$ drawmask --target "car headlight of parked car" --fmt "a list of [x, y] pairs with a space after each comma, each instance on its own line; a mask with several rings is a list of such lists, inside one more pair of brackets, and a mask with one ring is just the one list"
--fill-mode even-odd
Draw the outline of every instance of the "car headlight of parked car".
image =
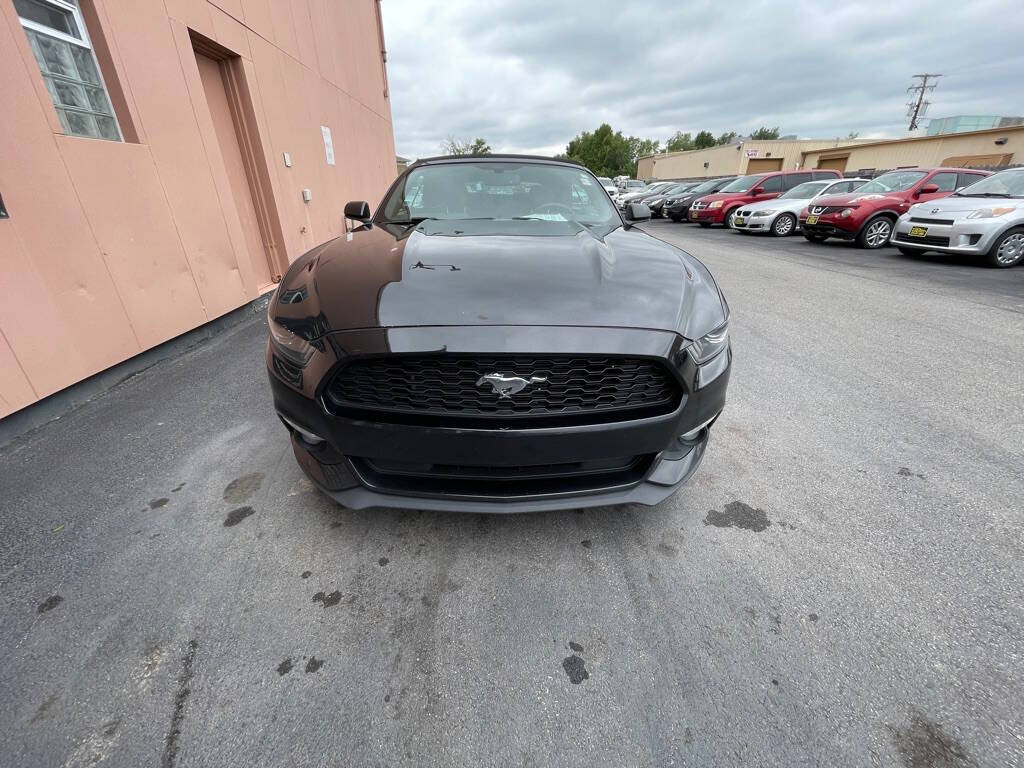
[[767, 210], [758, 210], [753, 213], [751, 217], [764, 217], [773, 215], [778, 211], [771, 209]]
[[849, 207], [843, 209], [839, 214], [839, 218], [847, 218], [854, 213], [854, 208]]
[[727, 348], [729, 343], [728, 321], [694, 342], [689, 346], [689, 351], [695, 362], [700, 366], [714, 358]]
[[268, 318], [268, 324], [273, 348], [276, 353], [286, 360], [300, 367], [304, 367], [314, 352], [314, 347], [301, 337], [277, 322], [273, 319]]
[[1018, 209], [1014, 206], [1006, 206], [1004, 207], [998, 207], [978, 209], [970, 213], [966, 218], [969, 219], [978, 219], [993, 218], [1003, 216]]
[[709, 204], [708, 209], [717, 209], [723, 206], [724, 201], [718, 200], [720, 201], [714, 201]]

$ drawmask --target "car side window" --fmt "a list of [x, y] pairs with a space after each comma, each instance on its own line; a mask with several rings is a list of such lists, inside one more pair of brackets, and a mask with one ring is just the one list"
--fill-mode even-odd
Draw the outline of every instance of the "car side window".
[[830, 188], [830, 192], [839, 193], [847, 193], [853, 191], [853, 182], [842, 182], [835, 185]]
[[966, 173], [960, 173], [959, 176], [956, 188], [960, 189], [964, 187], [975, 183], [986, 177], [982, 174]]
[[783, 189], [787, 191], [801, 184], [812, 180], [812, 173], [791, 173], [784, 176], [778, 177], [782, 181]]
[[957, 189], [957, 174], [953, 172], [943, 172], [935, 174], [926, 184], [937, 184], [941, 192], [951, 191]]
[[765, 193], [774, 193], [782, 191], [782, 184], [783, 176], [773, 176], [756, 185], [761, 187]]

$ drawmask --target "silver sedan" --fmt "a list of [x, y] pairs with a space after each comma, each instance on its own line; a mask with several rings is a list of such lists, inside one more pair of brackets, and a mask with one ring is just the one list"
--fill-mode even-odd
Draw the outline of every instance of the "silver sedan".
[[853, 178], [835, 179], [827, 179], [810, 181], [800, 184], [776, 198], [742, 206], [735, 214], [733, 221], [733, 228], [741, 232], [769, 232], [776, 236], [785, 236], [795, 233], [799, 228], [799, 214], [814, 198], [828, 194], [841, 194], [854, 191], [865, 183], [868, 179]]

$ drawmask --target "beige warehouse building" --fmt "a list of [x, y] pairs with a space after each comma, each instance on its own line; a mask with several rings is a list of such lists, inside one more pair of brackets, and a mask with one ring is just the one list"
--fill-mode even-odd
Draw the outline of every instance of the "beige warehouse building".
[[343, 207], [348, 199], [378, 200], [395, 175], [395, 154], [379, 4], [371, 0], [0, 0], [0, 102], [5, 107], [0, 129], [0, 418], [243, 306], [272, 288], [289, 263], [311, 247], [344, 232]]
[[1024, 163], [1024, 126], [1010, 126], [998, 128], [968, 132], [876, 141], [826, 149], [809, 149], [803, 153], [801, 165], [808, 168], [833, 168], [847, 173], [888, 169], [903, 167], [970, 166], [996, 167]]
[[777, 140], [745, 140], [711, 148], [651, 155], [638, 159], [637, 179], [677, 179], [739, 175], [780, 170], [794, 170], [799, 168], [803, 154], [809, 151], [838, 147], [850, 143], [836, 140], [796, 139], [781, 139]]

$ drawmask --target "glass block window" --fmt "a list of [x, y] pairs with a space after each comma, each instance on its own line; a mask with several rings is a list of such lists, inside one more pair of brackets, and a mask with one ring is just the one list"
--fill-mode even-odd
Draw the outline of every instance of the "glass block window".
[[122, 137], [76, 0], [14, 0], [15, 7], [65, 132], [72, 135], [121, 141]]

